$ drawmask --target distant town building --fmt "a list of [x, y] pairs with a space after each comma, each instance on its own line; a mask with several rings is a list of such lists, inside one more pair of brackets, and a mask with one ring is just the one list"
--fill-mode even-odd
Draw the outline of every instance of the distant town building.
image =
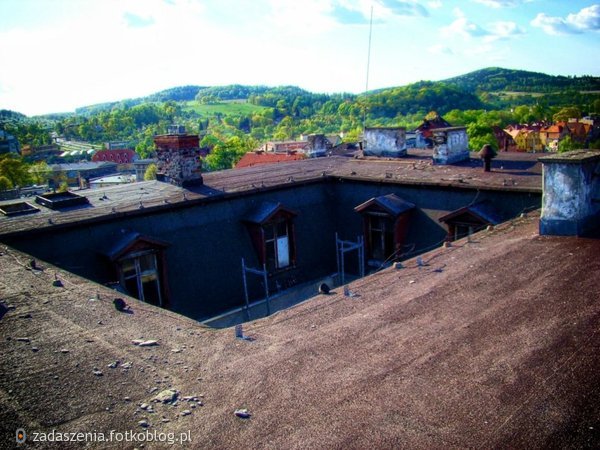
[[89, 183], [89, 187], [93, 189], [131, 183], [136, 181], [135, 175], [131, 174], [120, 174], [118, 175], [113, 175], [92, 179], [90, 179]]
[[452, 127], [452, 125], [440, 116], [436, 114], [434, 118], [428, 119], [424, 119], [421, 125], [418, 126], [415, 130], [415, 147], [420, 148], [433, 147], [432, 135], [433, 137], [433, 130], [440, 128], [445, 128]]
[[540, 139], [542, 146], [546, 149], [550, 151], [557, 151], [559, 142], [565, 137], [569, 134], [568, 128], [566, 127], [564, 122], [544, 127], [540, 130]]
[[111, 141], [105, 143], [105, 149], [110, 150], [123, 150], [131, 148], [131, 145], [126, 141]]
[[20, 153], [20, 146], [18, 141], [15, 136], [8, 133], [3, 130], [0, 130], [0, 154], [9, 153]]
[[[302, 136], [302, 140], [296, 141], [268, 141], [259, 149], [265, 152], [284, 153], [292, 153], [292, 152], [304, 154], [308, 157], [314, 157], [325, 156], [329, 150], [333, 148], [334, 144], [331, 143], [333, 139], [322, 134], [312, 134]], [[334, 140], [337, 145], [338, 140]]]
[[236, 169], [261, 165], [281, 163], [282, 162], [297, 161], [305, 159], [307, 157], [302, 153], [293, 152], [287, 153], [281, 153], [258, 151], [246, 153], [235, 166]]
[[122, 165], [122, 164], [127, 165], [131, 164], [139, 157], [135, 151], [131, 149], [108, 149], [106, 150], [100, 150], [94, 153], [92, 157], [92, 162], [101, 162], [105, 161], [112, 162]]
[[101, 177], [106, 175], [113, 174], [117, 171], [117, 164], [112, 162], [89, 162], [85, 161], [80, 163], [60, 164], [50, 165], [52, 172], [49, 181], [49, 186], [54, 187], [58, 187], [64, 180], [69, 186], [76, 187], [87, 187], [91, 178]]

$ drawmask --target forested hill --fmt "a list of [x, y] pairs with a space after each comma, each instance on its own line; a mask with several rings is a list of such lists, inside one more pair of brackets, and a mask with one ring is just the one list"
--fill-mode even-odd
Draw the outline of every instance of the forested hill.
[[392, 118], [400, 114], [414, 114], [420, 112], [436, 111], [440, 114], [444, 114], [453, 109], [467, 110], [484, 108], [483, 102], [474, 94], [449, 83], [439, 82], [422, 81], [405, 86], [381, 90], [365, 95], [363, 99], [367, 106], [369, 114], [372, 118]]
[[93, 105], [84, 106], [76, 109], [74, 113], [84, 115], [89, 115], [105, 111], [109, 111], [114, 108], [122, 107], [129, 108], [143, 103], [152, 102], [162, 102], [173, 101], [178, 102], [194, 100], [196, 96], [201, 89], [206, 89], [206, 87], [191, 85], [177, 87], [171, 88], [157, 92], [148, 96], [119, 101], [102, 103]]
[[586, 76], [575, 77], [565, 76], [555, 76], [534, 72], [493, 67], [483, 69], [445, 80], [442, 82], [454, 85], [461, 89], [480, 94], [486, 92], [490, 93], [503, 91], [516, 92], [546, 93], [569, 90], [582, 91], [600, 91], [600, 77]]
[[[312, 93], [295, 86], [282, 86], [276, 87], [233, 85], [212, 87], [192, 85], [171, 88], [143, 97], [82, 107], [75, 110], [78, 115], [90, 115], [116, 108], [128, 108], [148, 102], [184, 102], [195, 101], [206, 104], [239, 100], [262, 106], [275, 107], [277, 102], [282, 99], [290, 101], [300, 98], [305, 107], [314, 102], [321, 104], [333, 99], [355, 100], [362, 97], [375, 117], [391, 117], [400, 112], [405, 114], [435, 109], [442, 112], [454, 109], [474, 109], [482, 107], [482, 100], [489, 102], [499, 98], [495, 94], [514, 93], [553, 94], [568, 92], [600, 91], [600, 77], [586, 76], [575, 77], [565, 76], [554, 76], [541, 73], [495, 67], [483, 69], [460, 76], [439, 81], [423, 81], [403, 86], [386, 88], [359, 95], [347, 94], [336, 94], [332, 95]], [[551, 104], [559, 104], [563, 101], [549, 99]], [[506, 107], [503, 102], [489, 107]]]

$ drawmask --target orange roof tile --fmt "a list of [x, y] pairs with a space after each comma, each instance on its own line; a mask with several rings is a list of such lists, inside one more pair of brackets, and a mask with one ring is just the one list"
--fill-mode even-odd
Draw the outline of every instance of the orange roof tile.
[[290, 154], [255, 152], [247, 152], [242, 158], [235, 167], [236, 169], [246, 167], [250, 167], [258, 165], [279, 163], [281, 162], [296, 161], [305, 159], [305, 155], [296, 153]]

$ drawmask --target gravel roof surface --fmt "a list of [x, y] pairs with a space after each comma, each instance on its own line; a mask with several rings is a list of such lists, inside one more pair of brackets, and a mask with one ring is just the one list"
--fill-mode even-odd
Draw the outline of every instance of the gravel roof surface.
[[[77, 432], [143, 430], [138, 421], [146, 420], [154, 432], [191, 432], [193, 448], [542, 448], [597, 448], [600, 443], [600, 284], [600, 239], [539, 237], [537, 217], [533, 214], [505, 224], [421, 256], [423, 265], [409, 259], [401, 269], [389, 268], [350, 284], [348, 297], [340, 288], [263, 319], [243, 325], [247, 340], [235, 338], [233, 329], [212, 330], [184, 317], [125, 297], [130, 310], [119, 313], [112, 304], [115, 292], [37, 260], [32, 266], [29, 256], [6, 247], [0, 247], [0, 448], [13, 448], [15, 430]], [[169, 387], [178, 391], [177, 405], [153, 402], [155, 395]], [[135, 447], [116, 442], [96, 444], [99, 448]], [[246, 408], [251, 416], [243, 420], [233, 413]], [[157, 345], [137, 346], [133, 341], [155, 341]], [[70, 448], [38, 443], [35, 448]], [[57, 277], [63, 286], [54, 286]]]

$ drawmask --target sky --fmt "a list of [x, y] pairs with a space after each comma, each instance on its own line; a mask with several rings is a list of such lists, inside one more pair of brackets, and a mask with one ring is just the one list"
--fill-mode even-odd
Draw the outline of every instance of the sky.
[[[82, 106], [143, 96], [168, 88], [186, 85], [214, 86], [232, 84], [279, 86], [293, 85], [318, 93], [361, 92], [372, 89], [404, 85], [421, 80], [440, 80], [488, 67], [501, 67], [542, 72], [554, 75], [600, 75], [600, 3], [577, 0], [178, 0], [0, 0], [0, 108], [21, 112], [29, 116], [70, 111]], [[369, 58], [370, 15], [373, 23]]]

